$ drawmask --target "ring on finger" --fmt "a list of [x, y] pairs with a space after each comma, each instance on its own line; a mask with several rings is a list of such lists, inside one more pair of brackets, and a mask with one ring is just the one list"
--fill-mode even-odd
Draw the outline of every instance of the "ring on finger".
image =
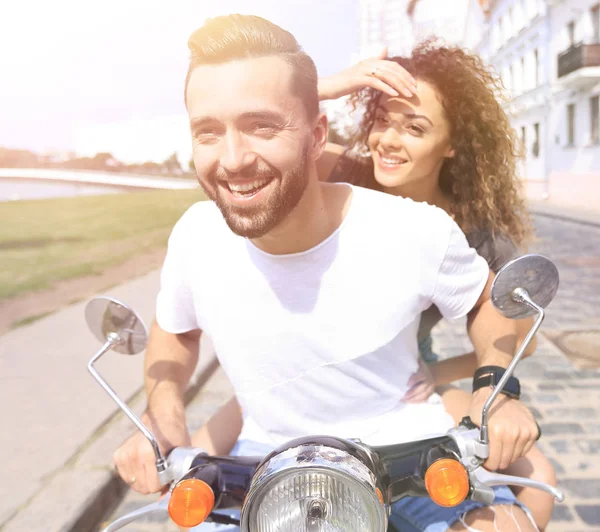
[[136, 476], [133, 476], [129, 479], [128, 484], [130, 485], [134, 484], [136, 481]]
[[380, 69], [381, 68], [378, 67], [374, 68], [371, 72], [371, 76], [377, 76], [377, 73]]

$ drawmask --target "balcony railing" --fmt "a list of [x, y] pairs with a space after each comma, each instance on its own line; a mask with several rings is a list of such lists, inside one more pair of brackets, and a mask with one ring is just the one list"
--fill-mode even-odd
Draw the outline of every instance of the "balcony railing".
[[582, 68], [600, 66], [600, 44], [586, 44], [580, 43], [573, 46], [564, 52], [558, 55], [558, 78], [562, 77]]

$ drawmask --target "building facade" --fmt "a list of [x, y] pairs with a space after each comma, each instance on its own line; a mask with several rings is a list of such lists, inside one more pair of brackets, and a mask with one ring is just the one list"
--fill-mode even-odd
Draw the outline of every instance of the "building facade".
[[470, 0], [454, 0], [450, 1], [430, 0], [419, 0], [414, 2], [410, 14], [413, 41], [417, 43], [427, 38], [434, 36], [449, 44], [467, 45], [468, 33], [472, 23], [469, 19], [469, 12]]
[[545, 181], [551, 166], [548, 142], [550, 137], [551, 77], [549, 70], [550, 50], [550, 21], [546, 4], [543, 0], [501, 0], [489, 3], [487, 29], [484, 40], [485, 48], [480, 51], [485, 60], [492, 64], [501, 77], [510, 99], [506, 105], [506, 109], [511, 118], [512, 124], [520, 136], [524, 150], [525, 158], [521, 171], [523, 177], [529, 184], [536, 183], [535, 187], [545, 193]]
[[463, 44], [472, 26], [469, 22], [469, 7], [472, 1], [476, 2], [480, 0], [360, 0], [360, 32], [361, 32], [359, 57], [364, 58], [378, 53], [384, 46], [388, 46], [390, 55], [409, 55], [413, 46], [424, 39], [433, 36], [437, 37], [450, 44]]
[[369, 57], [380, 52], [384, 46], [388, 46], [389, 55], [404, 55], [410, 52], [413, 42], [413, 38], [410, 19], [407, 11], [411, 0], [360, 0], [360, 13], [359, 17], [360, 25], [360, 48], [358, 56], [362, 58]]
[[510, 99], [505, 106], [522, 141], [525, 155], [522, 173], [530, 199], [542, 199], [565, 206], [600, 209], [600, 160], [598, 95], [600, 91], [600, 28], [598, 0], [497, 0], [487, 2], [484, 35], [475, 50], [500, 73]]
[[551, 61], [550, 69], [553, 82], [550, 147], [552, 154], [548, 185], [549, 198], [553, 201], [568, 201], [571, 205], [596, 209], [600, 208], [600, 0], [556, 0], [549, 3], [552, 32], [550, 44]]
[[356, 60], [374, 55], [387, 45], [391, 55], [408, 54], [416, 43], [433, 34], [447, 43], [461, 45], [481, 55], [500, 75], [508, 98], [505, 107], [522, 142], [524, 157], [520, 170], [529, 198], [579, 208], [600, 209], [600, 0], [360, 0], [361, 44]]

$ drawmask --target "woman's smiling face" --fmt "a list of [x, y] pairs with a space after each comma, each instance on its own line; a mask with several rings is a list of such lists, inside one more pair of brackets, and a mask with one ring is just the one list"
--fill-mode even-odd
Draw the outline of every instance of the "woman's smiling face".
[[450, 136], [450, 125], [435, 88], [425, 81], [418, 80], [417, 94], [411, 98], [382, 95], [368, 140], [368, 144], [374, 164], [374, 173], [376, 181], [387, 191], [400, 193], [406, 195], [421, 186], [429, 187], [433, 185], [437, 186], [440, 171], [445, 159], [454, 156]]

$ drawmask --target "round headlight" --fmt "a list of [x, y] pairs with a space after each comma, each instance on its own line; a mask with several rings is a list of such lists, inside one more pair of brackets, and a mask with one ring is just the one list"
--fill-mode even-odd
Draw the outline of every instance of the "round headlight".
[[358, 459], [342, 450], [320, 445], [302, 445], [274, 456], [257, 470], [242, 510], [241, 527], [242, 532], [278, 532], [282, 531], [299, 532], [385, 532], [387, 525], [387, 510], [380, 491], [376, 488], [376, 478], [370, 469]]

